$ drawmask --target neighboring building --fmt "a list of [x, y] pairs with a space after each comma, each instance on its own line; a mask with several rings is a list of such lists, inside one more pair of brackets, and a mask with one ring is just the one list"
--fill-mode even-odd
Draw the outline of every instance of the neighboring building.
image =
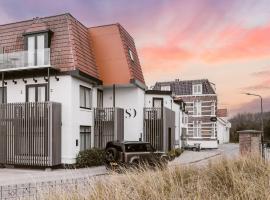
[[230, 139], [230, 132], [231, 124], [228, 120], [228, 114], [227, 109], [218, 109], [217, 112], [217, 135], [218, 143], [220, 144], [229, 143]]
[[[145, 97], [144, 122], [144, 135], [147, 139], [146, 140], [153, 141], [159, 141], [163, 144], [163, 148], [157, 148], [158, 144], [157, 146], [154, 142], [154, 146], [159, 150], [169, 151], [173, 148], [181, 148], [182, 146], [181, 138], [182, 132], [186, 132], [187, 122], [187, 115], [185, 111], [185, 103], [180, 99], [174, 101], [171, 91], [147, 90]], [[152, 138], [150, 140], [147, 138]]]
[[200, 143], [202, 148], [218, 148], [217, 133], [216, 122], [213, 122], [209, 119], [212, 117], [216, 117], [217, 103], [217, 96], [214, 89], [212, 84], [206, 79], [202, 79], [200, 80], [189, 80], [183, 81], [177, 80], [169, 82], [158, 82], [155, 84], [154, 89], [159, 90], [172, 91], [176, 98], [181, 98], [186, 104], [186, 108], [188, 112], [188, 130], [186, 134], [182, 134], [183, 142], [187, 145], [192, 145], [195, 143]]

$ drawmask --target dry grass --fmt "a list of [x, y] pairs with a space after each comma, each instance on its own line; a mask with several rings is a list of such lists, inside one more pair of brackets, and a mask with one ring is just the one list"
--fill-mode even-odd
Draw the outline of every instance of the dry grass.
[[157, 171], [149, 170], [143, 170], [130, 172], [120, 175], [113, 174], [109, 176], [97, 179], [94, 182], [89, 180], [89, 184], [86, 189], [80, 189], [63, 193], [58, 191], [58, 194], [51, 195], [49, 199], [102, 199], [106, 200], [111, 199], [121, 200], [134, 199], [150, 200], [169, 199], [250, 199], [270, 199], [270, 163], [264, 163], [260, 158], [253, 156], [232, 160], [222, 159], [218, 162], [210, 163], [206, 166], [202, 167], [191, 166], [171, 168], [164, 170]]

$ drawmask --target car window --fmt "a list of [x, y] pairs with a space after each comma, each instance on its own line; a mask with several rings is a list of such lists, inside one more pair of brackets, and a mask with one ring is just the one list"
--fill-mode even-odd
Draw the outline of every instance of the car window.
[[150, 144], [126, 144], [125, 147], [126, 152], [149, 152], [153, 151], [153, 150]]

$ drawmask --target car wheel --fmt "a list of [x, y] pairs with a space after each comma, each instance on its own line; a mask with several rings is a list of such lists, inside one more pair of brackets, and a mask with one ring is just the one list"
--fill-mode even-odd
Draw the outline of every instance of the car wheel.
[[118, 153], [116, 149], [114, 148], [109, 148], [107, 149], [106, 150], [105, 157], [108, 162], [114, 162], [118, 160]]

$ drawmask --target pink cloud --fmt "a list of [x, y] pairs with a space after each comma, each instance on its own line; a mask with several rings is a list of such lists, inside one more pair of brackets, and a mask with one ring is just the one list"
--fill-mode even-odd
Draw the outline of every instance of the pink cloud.
[[[219, 48], [214, 48], [207, 51], [202, 55], [203, 59], [209, 62], [214, 62], [230, 60], [249, 59], [261, 57], [265, 57], [270, 55], [270, 24], [267, 25], [250, 29], [246, 29], [239, 27], [234, 30], [230, 27], [229, 31], [225, 29], [221, 36], [230, 38], [227, 41], [227, 45], [222, 46]], [[222, 40], [222, 37], [219, 38]]]

